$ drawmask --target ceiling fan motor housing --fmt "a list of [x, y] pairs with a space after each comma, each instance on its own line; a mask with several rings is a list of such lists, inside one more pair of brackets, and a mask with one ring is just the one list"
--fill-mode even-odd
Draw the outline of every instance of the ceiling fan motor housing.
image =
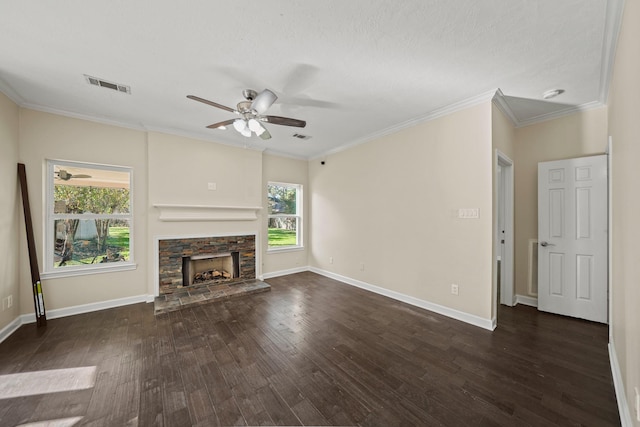
[[246, 89], [244, 90], [243, 91], [243, 95], [247, 101], [253, 101], [257, 96], [257, 92], [254, 90], [250, 89]]
[[242, 101], [237, 104], [237, 111], [241, 114], [251, 113], [252, 111], [252, 102], [247, 100], [248, 101]]

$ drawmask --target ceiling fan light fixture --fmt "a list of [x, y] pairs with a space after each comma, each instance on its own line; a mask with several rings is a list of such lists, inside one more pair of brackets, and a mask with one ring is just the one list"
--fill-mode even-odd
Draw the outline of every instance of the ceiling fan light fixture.
[[243, 136], [247, 137], [251, 137], [252, 133], [248, 128], [246, 128], [240, 132]]
[[256, 135], [260, 136], [265, 130], [265, 128], [260, 124], [258, 120], [257, 120], [253, 118], [248, 121], [248, 126], [250, 130], [256, 133]]
[[247, 123], [242, 119], [236, 119], [233, 123], [234, 128], [239, 132], [242, 133], [247, 129]]

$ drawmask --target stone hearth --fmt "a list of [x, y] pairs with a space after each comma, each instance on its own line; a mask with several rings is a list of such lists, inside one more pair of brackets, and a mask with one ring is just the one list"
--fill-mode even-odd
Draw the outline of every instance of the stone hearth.
[[156, 315], [178, 310], [185, 308], [214, 302], [228, 299], [235, 298], [262, 292], [270, 291], [271, 287], [268, 283], [258, 280], [251, 280], [251, 281], [222, 284], [186, 287], [173, 293], [156, 297], [154, 303], [154, 311]]
[[[172, 311], [191, 306], [271, 290], [267, 283], [256, 279], [256, 235], [237, 235], [232, 236], [191, 237], [163, 239], [158, 240], [158, 273], [159, 295], [155, 300], [155, 314]], [[217, 277], [194, 284], [190, 275], [210, 272]], [[210, 263], [210, 266], [198, 267], [199, 262]], [[222, 259], [229, 259], [222, 264]]]

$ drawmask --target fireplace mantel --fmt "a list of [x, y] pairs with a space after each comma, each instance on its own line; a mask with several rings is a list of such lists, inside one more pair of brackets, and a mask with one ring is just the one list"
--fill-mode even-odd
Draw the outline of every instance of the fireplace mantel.
[[159, 220], [176, 222], [187, 221], [251, 221], [258, 219], [258, 213], [263, 207], [233, 206], [211, 205], [164, 204], [152, 204], [160, 213]]

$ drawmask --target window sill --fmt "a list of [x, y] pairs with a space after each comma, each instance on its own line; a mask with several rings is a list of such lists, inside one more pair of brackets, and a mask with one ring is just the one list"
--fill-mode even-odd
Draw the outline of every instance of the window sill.
[[304, 246], [289, 246], [285, 247], [268, 248], [266, 253], [277, 253], [290, 252], [301, 251], [305, 249]]
[[68, 277], [90, 275], [95, 274], [108, 273], [133, 270], [137, 269], [137, 264], [132, 262], [119, 262], [108, 265], [78, 268], [69, 267], [69, 269], [65, 269], [45, 272], [41, 273], [41, 279], [50, 279]]

